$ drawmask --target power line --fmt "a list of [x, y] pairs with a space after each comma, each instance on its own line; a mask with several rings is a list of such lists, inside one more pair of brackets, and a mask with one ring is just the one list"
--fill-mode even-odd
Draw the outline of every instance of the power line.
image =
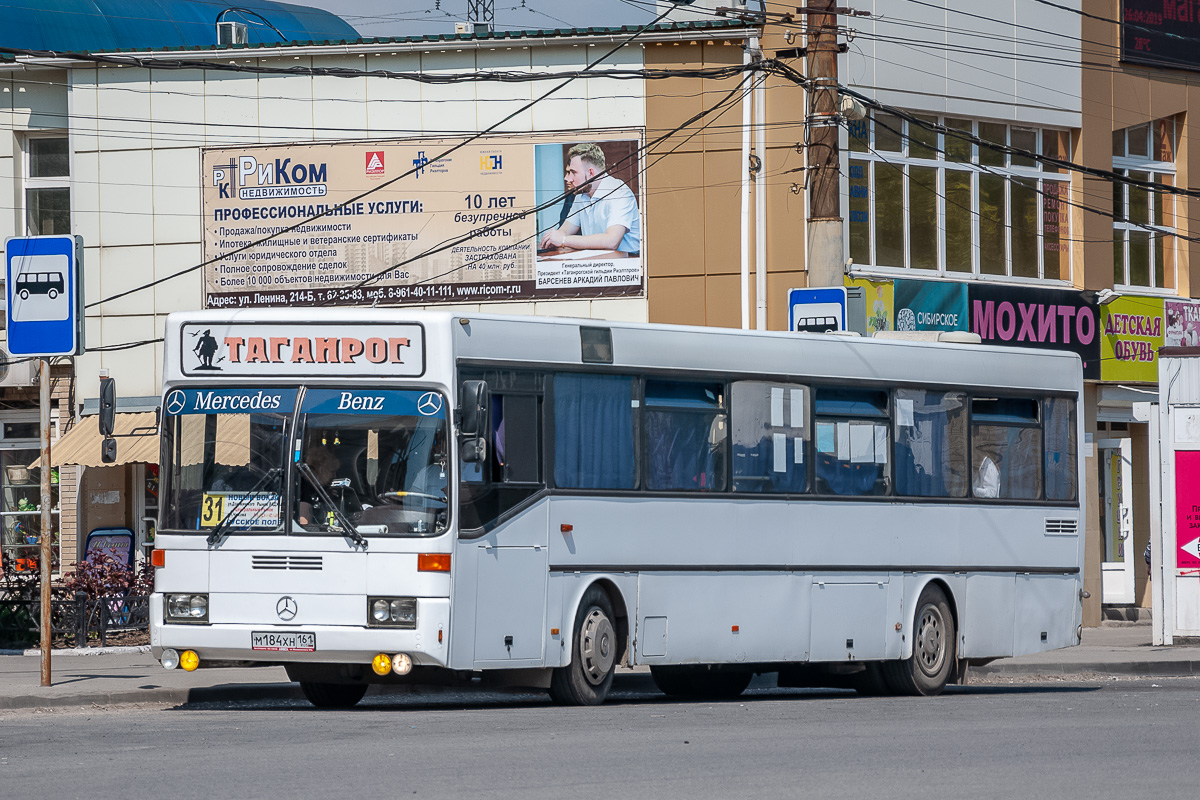
[[[91, 308], [151, 287], [180, 275], [189, 273], [234, 254], [245, 251], [328, 215], [337, 209], [342, 208], [393, 184], [414, 173], [421, 167], [415, 166], [397, 177], [388, 180], [339, 204], [326, 209], [319, 214], [304, 219], [275, 233], [254, 241], [196, 265], [134, 288], [88, 304], [84, 308]], [[568, 77], [563, 81], [487, 128], [455, 145], [426, 162], [435, 163], [497, 129], [505, 123], [541, 102], [571, 82], [575, 77]], [[656, 19], [638, 30], [594, 61], [588, 64], [582, 72], [586, 73], [637, 38], [669, 13], [669, 9]]]

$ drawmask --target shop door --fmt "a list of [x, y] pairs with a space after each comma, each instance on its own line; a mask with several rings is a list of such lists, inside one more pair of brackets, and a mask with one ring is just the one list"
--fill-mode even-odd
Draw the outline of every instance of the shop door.
[[1101, 471], [1100, 517], [1105, 547], [1105, 559], [1102, 563], [1102, 604], [1132, 604], [1134, 600], [1134, 569], [1138, 554], [1131, 552], [1133, 538], [1131, 439], [1112, 439], [1098, 441]]

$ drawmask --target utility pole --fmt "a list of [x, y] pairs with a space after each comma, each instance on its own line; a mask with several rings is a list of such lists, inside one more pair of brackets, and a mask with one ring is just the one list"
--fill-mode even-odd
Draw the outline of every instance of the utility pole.
[[44, 358], [40, 360], [39, 381], [40, 437], [40, 518], [39, 553], [41, 586], [40, 603], [41, 686], [52, 686], [51, 584], [52, 568], [52, 513], [50, 423], [50, 373], [49, 360]]
[[845, 267], [843, 236], [843, 220], [840, 214], [840, 192], [838, 102], [838, 13], [854, 13], [835, 5], [835, 0], [809, 0], [806, 8], [797, 10], [807, 14], [806, 74], [812, 85], [808, 95], [809, 111], [806, 118], [807, 148], [807, 172], [809, 189], [807, 227], [807, 259], [808, 285], [813, 287], [842, 286]]

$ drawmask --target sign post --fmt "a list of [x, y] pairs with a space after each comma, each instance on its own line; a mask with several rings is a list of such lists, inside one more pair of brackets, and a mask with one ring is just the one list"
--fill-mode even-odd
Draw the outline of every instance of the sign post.
[[6, 281], [9, 351], [14, 357], [40, 357], [39, 380], [40, 431], [40, 507], [39, 560], [41, 586], [40, 605], [41, 686], [51, 686], [51, 582], [53, 549], [50, 432], [50, 356], [75, 355], [80, 351], [79, 327], [81, 296], [78, 286], [78, 269], [81, 262], [82, 236], [11, 237], [5, 242]]

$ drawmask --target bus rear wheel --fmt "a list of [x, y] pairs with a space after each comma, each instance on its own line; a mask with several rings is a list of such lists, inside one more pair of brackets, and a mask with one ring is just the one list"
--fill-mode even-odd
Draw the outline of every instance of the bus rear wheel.
[[679, 697], [717, 699], [730, 699], [741, 695], [748, 686], [753, 676], [750, 671], [727, 669], [705, 665], [663, 665], [650, 667], [651, 675], [656, 686], [665, 694]]
[[606, 698], [614, 678], [618, 645], [612, 605], [608, 596], [600, 587], [592, 586], [583, 596], [575, 619], [571, 661], [567, 666], [553, 669], [549, 693], [553, 701], [563, 705], [600, 705]]
[[366, 693], [368, 686], [364, 684], [354, 684], [309, 682], [301, 681], [300, 685], [302, 692], [312, 705], [319, 708], [350, 708], [356, 705]]
[[947, 684], [955, 662], [956, 646], [955, 625], [945, 593], [938, 586], [931, 584], [924, 588], [918, 600], [913, 633], [913, 653], [908, 659], [883, 663], [884, 677], [893, 694], [934, 696], [941, 693]]

